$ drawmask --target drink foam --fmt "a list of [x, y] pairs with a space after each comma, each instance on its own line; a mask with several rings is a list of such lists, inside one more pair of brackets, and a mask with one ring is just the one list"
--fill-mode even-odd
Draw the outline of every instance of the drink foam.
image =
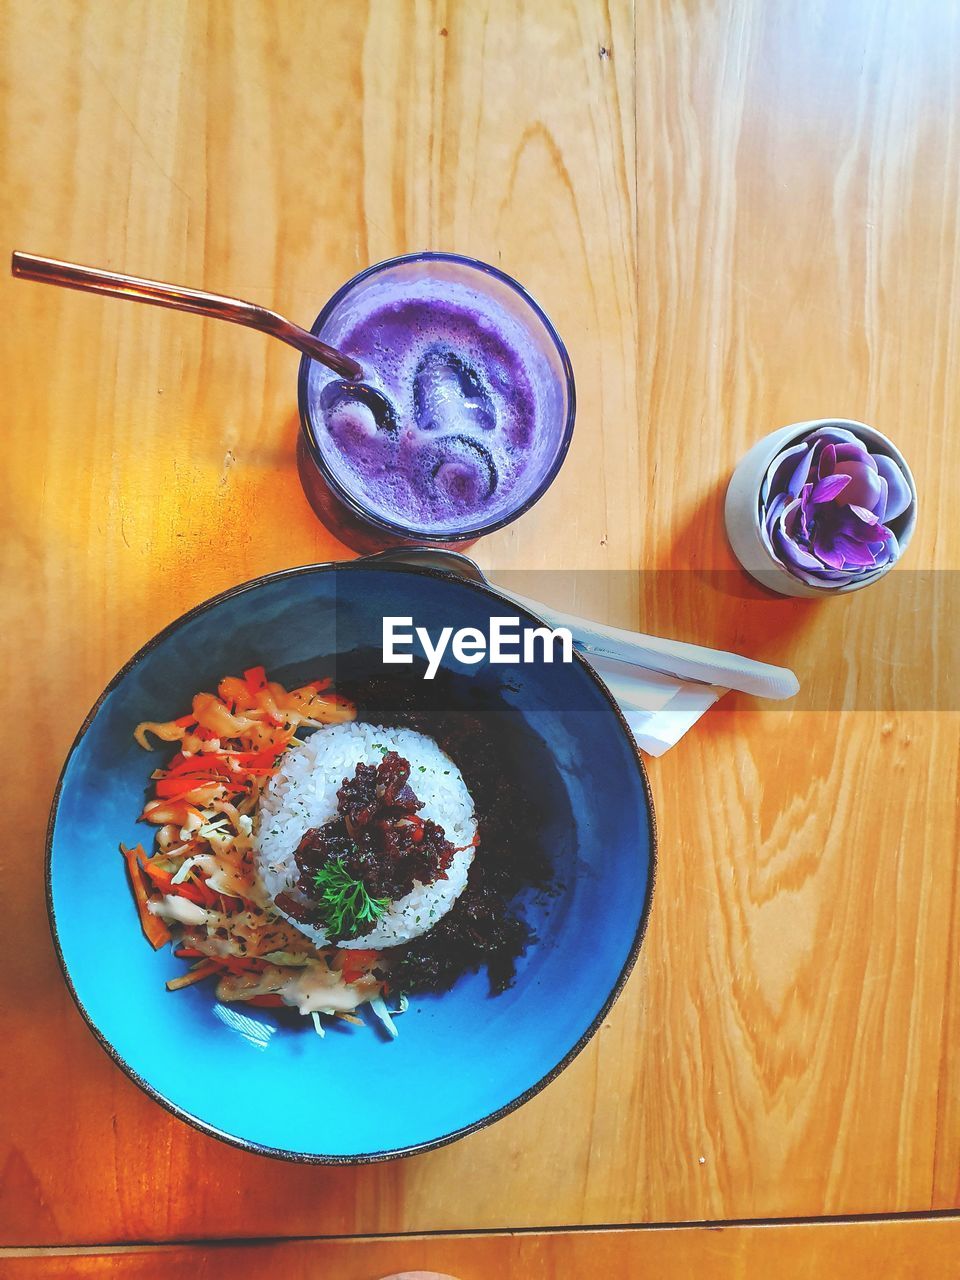
[[376, 278], [345, 297], [323, 328], [322, 338], [359, 361], [365, 371], [365, 386], [356, 389], [316, 362], [309, 367], [308, 400], [314, 437], [325, 462], [343, 486], [374, 513], [415, 533], [439, 534], [466, 530], [508, 516], [535, 491], [554, 459], [563, 427], [557, 412], [557, 376], [528, 326], [493, 298], [457, 281], [423, 278], [401, 281]]

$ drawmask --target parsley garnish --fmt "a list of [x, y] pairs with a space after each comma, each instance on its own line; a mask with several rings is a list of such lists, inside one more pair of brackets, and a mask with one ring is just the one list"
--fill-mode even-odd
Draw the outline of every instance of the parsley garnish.
[[384, 912], [389, 904], [389, 898], [379, 899], [371, 897], [363, 883], [350, 875], [340, 858], [325, 864], [314, 876], [316, 887], [320, 890], [319, 909], [324, 918], [324, 926], [329, 934], [344, 937], [353, 937], [360, 931], [361, 925], [374, 923]]

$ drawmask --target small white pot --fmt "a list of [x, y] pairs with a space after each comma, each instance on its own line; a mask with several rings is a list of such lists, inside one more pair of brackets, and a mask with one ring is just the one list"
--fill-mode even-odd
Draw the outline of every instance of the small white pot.
[[885, 575], [900, 557], [873, 572], [842, 586], [815, 587], [799, 579], [771, 554], [761, 536], [760, 488], [769, 467], [779, 453], [821, 427], [841, 427], [850, 430], [872, 451], [890, 456], [901, 469], [911, 492], [912, 503], [896, 522], [900, 556], [904, 552], [915, 528], [917, 515], [917, 494], [913, 476], [902, 454], [888, 438], [868, 425], [848, 419], [820, 419], [789, 425], [773, 431], [755, 444], [740, 461], [731, 478], [726, 494], [724, 516], [727, 534], [733, 551], [743, 568], [762, 585], [780, 594], [808, 598], [821, 598], [861, 589]]

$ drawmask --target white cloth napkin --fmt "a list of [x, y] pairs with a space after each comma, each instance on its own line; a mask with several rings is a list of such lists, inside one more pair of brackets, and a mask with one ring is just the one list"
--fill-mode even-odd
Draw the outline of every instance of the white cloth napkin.
[[651, 756], [660, 756], [676, 743], [727, 690], [723, 687], [687, 681], [609, 659], [589, 657], [588, 661], [616, 699], [640, 749]]

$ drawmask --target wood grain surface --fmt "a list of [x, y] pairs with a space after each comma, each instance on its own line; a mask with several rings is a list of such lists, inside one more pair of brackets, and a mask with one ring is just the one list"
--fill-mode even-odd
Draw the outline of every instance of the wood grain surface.
[[956, 1219], [914, 1221], [567, 1232], [500, 1235], [383, 1238], [376, 1240], [268, 1242], [120, 1248], [108, 1250], [27, 1252], [0, 1251], [0, 1271], [11, 1280], [85, 1280], [106, 1275], [122, 1280], [188, 1274], [200, 1280], [259, 1280], [265, 1273], [282, 1274], [286, 1280], [471, 1280], [656, 1280], [666, 1276], [706, 1275], [712, 1280], [746, 1280], [775, 1274], [781, 1280], [858, 1280], [867, 1275], [897, 1276], [901, 1280], [955, 1280], [960, 1224]]
[[[5, 432], [2, 629], [11, 743], [2, 777], [4, 815], [0, 1244], [21, 1245], [691, 1221], [953, 1208], [960, 1202], [959, 711], [951, 640], [960, 584], [958, 381], [960, 321], [960, 8], [943, 3], [660, 0], [353, 1], [3, 0], [0, 69], [3, 242], [18, 248], [240, 294], [308, 324], [331, 290], [363, 265], [398, 252], [434, 246], [480, 256], [519, 277], [544, 304], [569, 346], [578, 382], [577, 433], [562, 475], [533, 512], [475, 548], [485, 568], [524, 576], [568, 608], [793, 665], [805, 690], [792, 708], [729, 698], [651, 771], [661, 831], [660, 877], [643, 958], [598, 1036], [565, 1074], [518, 1113], [450, 1148], [385, 1166], [331, 1170], [280, 1165], [227, 1148], [179, 1123], [139, 1093], [94, 1044], [61, 983], [47, 933], [41, 865], [45, 817], [61, 762], [79, 723], [113, 672], [164, 623], [218, 590], [268, 570], [348, 554], [310, 515], [294, 470], [296, 356], [276, 342], [215, 323], [0, 278]], [[733, 465], [753, 440], [777, 425], [826, 414], [862, 418], [898, 440], [917, 476], [921, 522], [903, 567], [869, 592], [826, 603], [772, 599], [737, 571], [722, 533], [721, 496]], [[628, 1245], [654, 1258], [664, 1235]], [[948, 1228], [922, 1226], [917, 1249]], [[530, 1275], [570, 1274], [548, 1261]]]

